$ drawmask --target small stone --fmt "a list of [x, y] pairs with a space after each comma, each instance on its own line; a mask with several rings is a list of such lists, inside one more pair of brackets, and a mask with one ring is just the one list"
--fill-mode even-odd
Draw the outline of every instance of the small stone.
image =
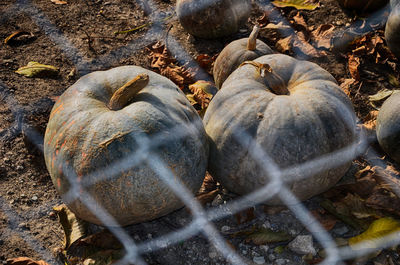
[[214, 251], [210, 251], [212, 252], [209, 252], [209, 258], [214, 259], [219, 255]]
[[246, 250], [242, 250], [242, 254], [245, 255], [247, 254], [247, 251]]
[[213, 207], [223, 204], [223, 200], [224, 201], [221, 195], [219, 193], [214, 199], [211, 204]]
[[39, 198], [35, 195], [33, 196], [32, 196], [31, 200], [33, 201], [37, 201], [38, 199]]
[[259, 247], [263, 252], [267, 253], [269, 249], [269, 246], [267, 245], [260, 245], [260, 247]]
[[22, 198], [26, 198], [27, 196], [23, 193], [19, 196]]
[[264, 264], [265, 262], [265, 258], [262, 256], [254, 256], [253, 258], [253, 262], [257, 264]]
[[298, 236], [288, 244], [289, 249], [297, 254], [303, 255], [308, 254], [316, 255], [316, 251], [314, 247], [313, 248], [313, 243], [312, 236], [310, 235], [300, 235]]
[[270, 255], [269, 253], [268, 258], [270, 261], [274, 261], [276, 259], [275, 255], [271, 254]]
[[231, 228], [228, 226], [222, 226], [221, 228], [221, 232], [224, 232], [222, 233], [228, 232]]
[[24, 169], [25, 168], [21, 165], [17, 165], [16, 168], [17, 171], [23, 171]]
[[338, 235], [342, 236], [348, 232], [349, 232], [349, 229], [345, 226], [342, 226], [335, 228], [331, 231], [334, 233]]
[[288, 264], [289, 260], [285, 259], [277, 259], [275, 262], [276, 265], [283, 265]]
[[18, 228], [25, 229], [29, 229], [28, 225], [26, 224], [28, 223], [20, 223], [18, 226]]

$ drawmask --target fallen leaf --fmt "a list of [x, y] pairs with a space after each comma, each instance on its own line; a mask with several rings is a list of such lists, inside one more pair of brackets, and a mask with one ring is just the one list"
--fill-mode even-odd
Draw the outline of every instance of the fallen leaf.
[[306, 0], [275, 0], [271, 3], [278, 7], [293, 7], [297, 9], [309, 10], [313, 10], [319, 7], [319, 3], [314, 1]]
[[[374, 102], [381, 101], [386, 99], [392, 95], [396, 90], [384, 89], [373, 95], [368, 96], [369, 100], [369, 101]], [[400, 90], [397, 90], [397, 92], [400, 91]]]
[[288, 37], [278, 40], [275, 46], [278, 51], [282, 53], [288, 53], [290, 50], [291, 52], [293, 39], [292, 35], [288, 36]]
[[30, 258], [26, 257], [17, 257], [19, 258], [8, 259], [6, 262], [7, 265], [49, 265], [48, 263], [42, 260], [36, 261]]
[[4, 44], [8, 44], [10, 45], [16, 42], [18, 41], [16, 39], [21, 36], [28, 36], [29, 39], [33, 38], [35, 36], [31, 33], [26, 31], [22, 31], [20, 30], [15, 32], [14, 32], [7, 37], [4, 41]]
[[216, 189], [209, 192], [200, 194], [201, 195], [196, 196], [196, 198], [202, 205], [206, 205], [207, 203], [211, 203], [214, 199], [219, 193], [220, 191], [217, 189]]
[[344, 80], [340, 85], [340, 86], [345, 93], [349, 96], [350, 96], [351, 88], [353, 84], [357, 83], [357, 81], [353, 78], [349, 78], [351, 79], [344, 79]]
[[53, 76], [58, 75], [59, 71], [56, 67], [49, 65], [39, 64], [41, 63], [31, 61], [25, 66], [21, 67], [15, 71], [17, 73], [23, 75], [27, 77], [42, 77]]
[[209, 173], [210, 172], [206, 172], [206, 174], [201, 187], [200, 188], [197, 194], [198, 195], [202, 194], [203, 193], [207, 193], [216, 189], [217, 187], [217, 183], [214, 179]]
[[189, 86], [189, 90], [193, 93], [193, 97], [195, 101], [199, 104], [202, 110], [205, 110], [208, 106], [212, 98], [217, 92], [218, 90], [212, 82], [201, 80], [200, 80], [195, 83], [190, 85]]
[[[349, 239], [349, 245], [352, 249], [356, 250], [368, 248], [372, 248], [373, 249], [378, 248], [381, 243], [383, 243], [384, 237], [391, 235], [391, 238], [394, 239], [398, 237], [398, 233], [400, 230], [400, 222], [390, 217], [386, 217], [373, 221], [366, 231], [359, 235]], [[357, 244], [362, 243], [362, 246]]]
[[83, 244], [89, 246], [103, 249], [114, 250], [121, 249], [123, 248], [123, 244], [115, 237], [115, 235], [108, 230], [103, 230], [99, 232], [80, 239], [78, 244], [81, 245]]
[[319, 26], [318, 27], [318, 28], [311, 32], [312, 38], [314, 41], [317, 48], [323, 48], [327, 50], [330, 50], [332, 45], [332, 39], [335, 27], [333, 25], [329, 24], [323, 24]]
[[241, 224], [249, 222], [255, 219], [254, 207], [250, 207], [235, 214], [235, 217], [238, 224]]
[[283, 231], [274, 231], [270, 229], [264, 228], [259, 228], [246, 237], [245, 241], [248, 242], [252, 242], [257, 245], [264, 245], [269, 243], [273, 243], [290, 241], [293, 238], [289, 234]]
[[59, 0], [50, 0], [51, 2], [56, 4], [58, 5], [62, 5], [69, 4], [65, 1]]
[[151, 67], [155, 69], [157, 72], [173, 81], [176, 84], [182, 89], [186, 86], [191, 84], [195, 82], [194, 78], [195, 74], [193, 73], [191, 69], [187, 69], [182, 66], [178, 66], [176, 59], [171, 56], [164, 44], [158, 42], [154, 44], [147, 47], [147, 49], [150, 53], [149, 52], [149, 57], [151, 61]]
[[318, 212], [314, 210], [314, 211], [311, 212], [313, 215], [317, 220], [324, 228], [326, 231], [330, 231], [336, 225], [337, 221], [338, 220], [331, 215], [327, 214], [322, 215]]
[[366, 200], [366, 205], [371, 208], [374, 209], [386, 212], [397, 216], [400, 216], [400, 211], [397, 205], [400, 205], [400, 200], [396, 195], [389, 191], [383, 188], [377, 188]]
[[75, 214], [69, 210], [65, 204], [63, 204], [52, 208], [57, 214], [64, 231], [64, 248], [67, 249], [76, 241], [81, 238], [86, 236], [87, 232], [87, 223], [75, 216]]
[[400, 83], [398, 79], [395, 75], [391, 74], [388, 74], [388, 79], [389, 83], [393, 86], [398, 87], [400, 86]]
[[196, 60], [201, 68], [205, 69], [208, 73], [212, 75], [213, 64], [216, 58], [212, 57], [207, 54], [201, 54], [196, 57]]
[[370, 130], [372, 134], [376, 133], [374, 131], [376, 127], [376, 119], [379, 112], [376, 110], [371, 110], [366, 117], [364, 122], [363, 125], [365, 129]]
[[277, 24], [271, 23], [268, 24], [264, 27], [261, 29], [270, 29], [283, 30], [287, 30], [292, 28], [290, 26], [285, 24], [281, 21]]
[[358, 81], [360, 80], [359, 68], [360, 64], [360, 59], [352, 54], [351, 54], [348, 59], [348, 66], [350, 74], [352, 78]]

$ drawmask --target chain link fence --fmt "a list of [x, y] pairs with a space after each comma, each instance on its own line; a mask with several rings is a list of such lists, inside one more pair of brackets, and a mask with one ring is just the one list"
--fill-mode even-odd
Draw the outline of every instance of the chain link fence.
[[[139, 146], [136, 152], [119, 161], [111, 168], [103, 170], [102, 174], [110, 178], [139, 163], [146, 163], [154, 172], [179, 198], [191, 212], [193, 219], [189, 224], [178, 230], [159, 237], [150, 239], [143, 242], [137, 242], [103, 209], [99, 208], [89, 194], [82, 194], [81, 187], [82, 183], [77, 183], [74, 171], [65, 163], [64, 172], [69, 177], [71, 189], [62, 199], [67, 203], [81, 197], [86, 197], [85, 204], [103, 223], [110, 225], [109, 229], [122, 244], [127, 254], [115, 264], [147, 264], [142, 256], [189, 239], [197, 234], [203, 234], [229, 263], [238, 265], [251, 263], [226, 243], [224, 237], [215, 226], [213, 221], [219, 220], [264, 202], [274, 196], [278, 196], [281, 200], [312, 235], [326, 252], [326, 258], [319, 264], [343, 264], [344, 260], [351, 259], [363, 256], [377, 250], [368, 248], [368, 245], [356, 247], [338, 247], [332, 237], [315, 218], [310, 212], [291, 192], [286, 186], [294, 179], [292, 172], [307, 172], [311, 175], [328, 163], [332, 168], [353, 160], [357, 157], [365, 155], [366, 148], [370, 146], [370, 141], [363, 130], [359, 128], [355, 142], [342, 149], [300, 165], [294, 165], [288, 168], [279, 168], [274, 161], [251, 136], [240, 132], [236, 136], [238, 142], [250, 143], [251, 148], [248, 152], [270, 178], [270, 182], [265, 186], [254, 192], [228, 202], [220, 207], [207, 209], [203, 207], [192, 193], [176, 178], [174, 174], [164, 162], [152, 149], [170, 140], [162, 136], [155, 135], [151, 137], [144, 135], [138, 140]], [[147, 11], [151, 20], [151, 25], [142, 38], [135, 39], [125, 46], [114, 50], [89, 62], [63, 33], [35, 6], [34, 2], [27, 0], [19, 0], [5, 10], [0, 17], [0, 21], [4, 21], [17, 13], [22, 12], [29, 15], [40, 28], [59, 48], [75, 66], [78, 72], [82, 75], [87, 74], [93, 63], [106, 68], [142, 49], [166, 35], [168, 29], [160, 21], [165, 17], [165, 13], [159, 11], [157, 4], [152, 1], [138, 1]], [[18, 134], [23, 124], [17, 101], [4, 83], [0, 82], [0, 97], [2, 102], [8, 106], [12, 113], [15, 121], [8, 133]], [[18, 231], [10, 227], [4, 234], [20, 233], [20, 237], [45, 260], [55, 262], [52, 252], [46, 249], [27, 231]], [[172, 35], [168, 37], [168, 48], [181, 64], [197, 64], [192, 58]], [[5, 214], [12, 224], [20, 224], [20, 217], [12, 210], [4, 199], [0, 198], [1, 211]], [[381, 248], [388, 248], [400, 243], [400, 237], [396, 232], [375, 243]], [[39, 145], [42, 135], [34, 130], [30, 130], [27, 135], [34, 144], [43, 152], [43, 147]], [[173, 138], [186, 137], [179, 128], [175, 128], [169, 134]], [[256, 2], [261, 10], [272, 10], [269, 2]], [[291, 25], [278, 13], [273, 11], [270, 15], [286, 24]], [[295, 34], [293, 30], [285, 30], [282, 34], [287, 36], [291, 34]], [[370, 157], [365, 157], [372, 164], [377, 162]], [[96, 183], [89, 182], [82, 185], [93, 185]], [[199, 125], [193, 124], [194, 129]], [[369, 155], [373, 154], [370, 149]]]

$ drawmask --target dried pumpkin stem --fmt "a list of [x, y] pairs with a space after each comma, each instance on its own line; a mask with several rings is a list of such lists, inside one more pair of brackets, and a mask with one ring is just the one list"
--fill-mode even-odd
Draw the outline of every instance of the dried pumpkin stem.
[[259, 31], [260, 31], [260, 29], [257, 24], [253, 28], [252, 32], [251, 32], [249, 37], [248, 39], [247, 46], [247, 50], [249, 50], [254, 51], [256, 48], [256, 43]]
[[258, 62], [252, 61], [245, 61], [238, 67], [240, 67], [244, 65], [249, 64], [253, 66], [257, 69], [258, 73], [259, 76], [263, 78], [266, 82], [267, 86], [269, 87], [272, 92], [278, 95], [288, 95], [289, 91], [283, 79], [277, 74], [276, 74], [268, 64], [263, 64]]
[[148, 84], [149, 80], [149, 76], [146, 74], [139, 74], [134, 78], [115, 91], [115, 92], [111, 98], [109, 104], [109, 108], [112, 110], [119, 110], [126, 106], [129, 101]]

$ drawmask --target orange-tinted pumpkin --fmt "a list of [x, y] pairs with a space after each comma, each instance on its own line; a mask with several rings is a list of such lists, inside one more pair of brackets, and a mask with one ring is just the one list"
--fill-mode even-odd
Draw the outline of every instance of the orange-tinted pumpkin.
[[[77, 199], [65, 203], [78, 217], [96, 224], [103, 224], [101, 219], [91, 210], [101, 207], [121, 225], [127, 225], [153, 219], [169, 213], [183, 206], [183, 203], [161, 179], [154, 167], [152, 154], [159, 158], [170, 171], [194, 193], [200, 188], [206, 169], [208, 153], [208, 144], [201, 119], [179, 88], [167, 78], [137, 66], [124, 66], [105, 71], [93, 72], [81, 78], [61, 95], [52, 110], [45, 134], [44, 151], [46, 165], [57, 190], [63, 197], [74, 188], [80, 195]], [[89, 199], [85, 194], [89, 195], [96, 202], [88, 208]], [[150, 137], [150, 141], [146, 142], [146, 137]]]

